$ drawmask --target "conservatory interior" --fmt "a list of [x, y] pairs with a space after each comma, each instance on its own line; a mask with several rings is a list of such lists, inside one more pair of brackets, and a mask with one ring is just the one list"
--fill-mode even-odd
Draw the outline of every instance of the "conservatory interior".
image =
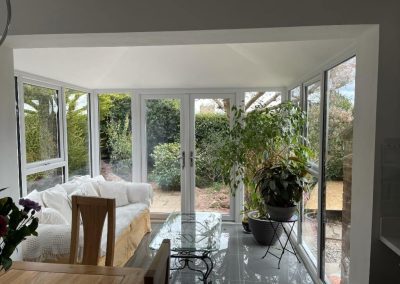
[[[101, 175], [108, 181], [129, 181], [150, 183], [155, 194], [150, 209], [152, 222], [155, 226], [173, 212], [217, 212], [222, 213], [224, 224], [241, 223], [242, 211], [248, 198], [246, 185], [241, 184], [233, 195], [219, 167], [218, 150], [224, 137], [231, 129], [238, 109], [242, 110], [245, 116], [257, 111], [273, 111], [289, 101], [303, 112], [305, 120], [302, 129], [305, 143], [310, 147], [311, 174], [317, 181], [309, 192], [304, 193], [298, 205], [298, 219], [292, 236], [296, 250], [309, 274], [304, 283], [321, 280], [327, 283], [349, 283], [353, 240], [359, 236], [351, 231], [363, 223], [352, 225], [352, 218], [360, 216], [359, 207], [353, 208], [354, 188], [369, 180], [355, 171], [355, 164], [362, 166], [365, 150], [357, 147], [371, 137], [356, 122], [365, 116], [366, 97], [371, 96], [367, 91], [370, 54], [362, 48], [364, 38], [371, 28], [367, 26], [348, 27], [338, 30], [321, 28], [319, 33], [309, 28], [283, 29], [279, 36], [254, 34], [254, 39], [235, 39], [230, 42], [223, 38], [198, 42], [174, 42], [173, 37], [144, 44], [126, 43], [122, 45], [115, 39], [75, 39], [74, 44], [64, 44], [65, 40], [38, 40], [24, 46], [24, 39], [12, 36], [15, 83], [18, 117], [20, 196], [25, 196], [35, 189], [40, 191], [84, 175], [96, 176]], [[254, 271], [254, 275], [262, 275], [254, 281], [267, 281], [261, 271]], [[243, 229], [238, 225], [234, 234], [241, 238]], [[262, 255], [265, 251], [263, 247], [258, 247]]]

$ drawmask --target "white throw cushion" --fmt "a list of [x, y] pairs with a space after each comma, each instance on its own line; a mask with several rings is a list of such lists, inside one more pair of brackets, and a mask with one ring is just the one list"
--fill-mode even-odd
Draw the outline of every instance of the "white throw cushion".
[[75, 181], [74, 180], [69, 182], [59, 185], [64, 188], [64, 189], [67, 193], [68, 195], [77, 190], [78, 188], [81, 184], [81, 182]]
[[93, 187], [96, 191], [97, 192], [97, 196], [100, 196], [99, 183], [97, 182], [105, 181], [104, 177], [101, 175], [92, 178], [88, 175], [84, 176], [77, 176], [73, 178], [73, 181], [80, 184], [85, 183], [91, 183]]
[[138, 202], [146, 204], [150, 206], [152, 199], [152, 195], [153, 191], [151, 185], [147, 183], [137, 183], [127, 182], [126, 184], [127, 188], [127, 192], [128, 200], [131, 203], [136, 203]]
[[80, 185], [78, 189], [80, 189], [82, 193], [82, 195], [87, 196], [93, 196], [98, 197], [99, 195], [94, 187], [91, 182], [87, 182]]
[[52, 208], [42, 208], [42, 210], [38, 213], [37, 217], [39, 218], [39, 223], [42, 224], [67, 225], [68, 225], [68, 221], [63, 217], [59, 211]]
[[86, 196], [90, 196], [97, 197], [99, 196], [97, 192], [91, 183], [84, 183], [80, 185], [75, 191], [68, 195], [68, 197], [71, 209], [72, 209], [72, 197], [73, 195]]
[[128, 204], [129, 204], [128, 198], [127, 195], [126, 183], [124, 182], [101, 182], [100, 180], [99, 184], [100, 196], [106, 198], [115, 198], [116, 202], [116, 207], [124, 206]]
[[29, 199], [33, 201], [38, 203], [40, 206], [44, 207], [44, 204], [42, 198], [42, 192], [39, 192], [35, 189], [26, 196], [23, 198]]
[[45, 206], [57, 210], [61, 213], [61, 215], [65, 217], [65, 218], [70, 224], [72, 217], [72, 213], [69, 199], [67, 193], [64, 189], [64, 188], [59, 185], [56, 185], [55, 187], [47, 190], [42, 193], [42, 198]]

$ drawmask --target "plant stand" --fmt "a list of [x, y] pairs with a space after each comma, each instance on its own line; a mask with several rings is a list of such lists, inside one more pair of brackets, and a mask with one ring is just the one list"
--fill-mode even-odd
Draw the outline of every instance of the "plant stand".
[[[270, 251], [271, 246], [269, 246], [265, 254], [262, 258], [263, 259], [269, 254], [273, 256], [279, 260], [278, 263], [278, 269], [280, 269], [280, 263], [285, 252], [286, 251], [290, 253], [295, 255], [300, 264], [300, 260], [297, 255], [293, 245], [290, 239], [290, 237], [293, 231], [294, 226], [296, 223], [298, 219], [298, 217], [294, 215], [292, 218], [286, 221], [280, 221], [272, 220], [278, 223], [278, 226], [275, 227], [270, 223], [274, 232], [273, 238], [277, 235], [277, 231], [280, 225], [283, 229], [283, 232], [287, 237], [286, 241], [283, 244], [279, 237], [278, 240], [281, 247], [281, 253], [279, 256], [275, 254]], [[288, 231], [283, 224], [287, 223], [289, 227]], [[288, 244], [290, 244], [292, 251], [287, 248]]]

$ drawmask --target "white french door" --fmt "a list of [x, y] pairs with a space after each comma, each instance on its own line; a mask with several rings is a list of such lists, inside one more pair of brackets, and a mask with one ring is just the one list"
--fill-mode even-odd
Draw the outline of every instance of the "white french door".
[[235, 100], [234, 94], [206, 94], [190, 94], [189, 107], [189, 166], [187, 172], [190, 182], [189, 193], [190, 212], [217, 212], [222, 213], [225, 220], [234, 220], [234, 201], [230, 193], [230, 188], [222, 183], [222, 176], [215, 164], [217, 151], [220, 139], [230, 127], [231, 123], [231, 117], [230, 112]]
[[186, 212], [205, 211], [221, 212], [226, 220], [234, 220], [234, 202], [229, 192], [229, 188], [223, 185], [221, 176], [215, 166], [215, 153], [219, 136], [224, 134], [230, 128], [230, 111], [235, 99], [234, 94], [141, 94], [141, 108], [142, 180], [151, 183], [155, 194], [151, 210], [153, 218], [164, 218], [170, 213], [176, 211]]

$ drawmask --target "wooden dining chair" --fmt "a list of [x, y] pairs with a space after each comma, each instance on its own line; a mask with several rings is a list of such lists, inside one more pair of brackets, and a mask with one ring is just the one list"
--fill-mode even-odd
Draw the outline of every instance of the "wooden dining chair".
[[81, 196], [72, 196], [72, 227], [71, 231], [70, 264], [76, 264], [78, 251], [80, 225], [82, 219], [84, 237], [83, 252], [83, 256], [81, 264], [88, 265], [97, 265], [99, 260], [101, 240], [102, 233], [105, 219], [107, 214], [108, 221], [107, 232], [107, 242], [105, 266], [113, 266], [114, 255], [115, 237], [115, 199], [111, 199], [95, 197]]
[[169, 284], [170, 268], [170, 249], [171, 245], [169, 239], [164, 239], [152, 262], [151, 263], [149, 269], [146, 271], [144, 279], [144, 284]]

